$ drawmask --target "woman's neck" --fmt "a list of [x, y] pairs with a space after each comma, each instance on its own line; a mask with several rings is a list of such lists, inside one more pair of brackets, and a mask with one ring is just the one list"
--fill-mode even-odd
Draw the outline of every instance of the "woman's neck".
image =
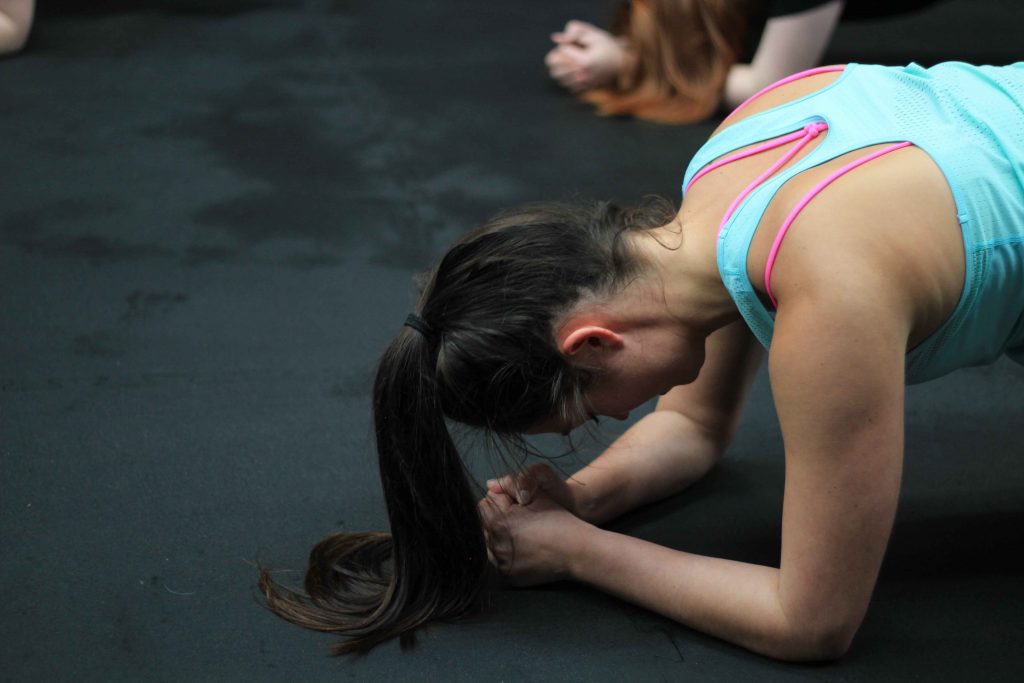
[[682, 325], [708, 334], [738, 319], [740, 315], [721, 279], [717, 266], [715, 236], [708, 230], [688, 229], [677, 216], [675, 221], [659, 228], [633, 233], [634, 244], [646, 265], [647, 273], [643, 278], [652, 287], [660, 287], [667, 313]]

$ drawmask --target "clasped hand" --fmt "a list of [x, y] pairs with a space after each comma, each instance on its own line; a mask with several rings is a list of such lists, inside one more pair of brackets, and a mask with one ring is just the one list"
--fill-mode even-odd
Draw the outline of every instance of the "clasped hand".
[[568, 485], [546, 464], [537, 464], [519, 473], [488, 482], [486, 495], [478, 504], [490, 562], [517, 586], [528, 586], [570, 578], [573, 552], [582, 533], [589, 525], [573, 514], [573, 497]]
[[545, 62], [553, 79], [572, 92], [577, 92], [607, 85], [614, 81], [625, 66], [626, 51], [622, 42], [613, 35], [588, 23], [574, 20], [567, 23], [563, 31], [551, 34], [556, 46], [546, 55]]

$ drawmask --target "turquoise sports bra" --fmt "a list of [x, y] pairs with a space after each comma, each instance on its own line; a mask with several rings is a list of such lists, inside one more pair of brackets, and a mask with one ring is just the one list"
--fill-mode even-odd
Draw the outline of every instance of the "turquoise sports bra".
[[[852, 64], [845, 67], [824, 67], [792, 76], [755, 95], [816, 72], [843, 70], [839, 78], [818, 91], [739, 121], [711, 138], [692, 159], [684, 179], [684, 192], [704, 174], [740, 158], [796, 141], [786, 155], [751, 183], [730, 205], [720, 224], [717, 255], [721, 277], [751, 330], [763, 345], [770, 348], [775, 314], [763, 305], [747, 276], [747, 259], [751, 240], [771, 199], [783, 184], [803, 171], [860, 148], [889, 143], [885, 148], [855, 160], [816, 185], [797, 205], [777, 231], [765, 273], [766, 288], [774, 303], [770, 282], [771, 270], [788, 228], [804, 206], [833, 181], [862, 164], [911, 144], [928, 153], [944, 174], [952, 191], [964, 237], [966, 271], [964, 288], [954, 312], [937, 331], [907, 354], [906, 377], [908, 384], [929, 380], [961, 367], [990, 363], [1004, 352], [1024, 363], [1024, 62], [1005, 67], [977, 67], [960, 63], [944, 63], [927, 70], [913, 63], [904, 68]], [[784, 168], [801, 148], [827, 128], [829, 134], [807, 156]], [[737, 155], [733, 150], [762, 143]]]

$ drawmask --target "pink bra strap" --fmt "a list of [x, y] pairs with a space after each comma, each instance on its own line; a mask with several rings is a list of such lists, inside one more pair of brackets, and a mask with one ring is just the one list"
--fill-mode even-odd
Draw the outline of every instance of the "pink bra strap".
[[746, 187], [729, 205], [720, 223], [719, 232], [723, 229], [741, 202], [762, 183], [770, 177], [780, 168], [790, 161], [796, 154], [822, 131], [828, 128], [827, 124], [823, 122], [817, 122], [806, 125], [801, 131], [797, 131], [802, 137], [799, 142], [795, 145]]
[[714, 170], [730, 163], [780, 146], [804, 136], [807, 134], [806, 130], [802, 129], [757, 146], [731, 155], [718, 160], [704, 167], [696, 174], [691, 179], [685, 190], [688, 191], [696, 181], [708, 173]]
[[[696, 181], [708, 173], [727, 164], [777, 147], [797, 139], [810, 133], [810, 125], [804, 127], [803, 131], [797, 131], [741, 152], [725, 157], [706, 166], [693, 176], [685, 188], [687, 192]], [[750, 97], [735, 109], [727, 116], [726, 120], [748, 104], [760, 96], [778, 87], [801, 78], [827, 72], [842, 71], [847, 67], [843, 65], [835, 65], [815, 68], [794, 74], [779, 81], [767, 87]], [[826, 124], [814, 124], [820, 126], [812, 137], [822, 130], [828, 129]]]
[[774, 307], [778, 308], [778, 303], [771, 289], [771, 273], [783, 240], [787, 232], [803, 208], [819, 193], [826, 187], [838, 178], [861, 165], [891, 152], [911, 145], [911, 142], [901, 142], [882, 149], [864, 156], [846, 165], [829, 175], [813, 187], [795, 206], [783, 223], [775, 238], [768, 256], [764, 274], [765, 289]]
[[842, 71], [847, 67], [844, 65], [832, 65], [814, 68], [794, 74], [776, 82], [764, 88], [748, 98], [732, 111], [725, 119], [725, 122], [746, 106], [761, 96], [781, 86], [799, 79], [823, 73]]

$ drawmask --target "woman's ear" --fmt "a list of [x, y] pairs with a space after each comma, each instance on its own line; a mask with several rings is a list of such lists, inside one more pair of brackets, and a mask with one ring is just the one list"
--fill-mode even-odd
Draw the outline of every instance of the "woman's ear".
[[574, 325], [570, 323], [564, 328], [560, 337], [559, 346], [560, 350], [564, 355], [572, 357], [582, 353], [586, 354], [591, 352], [603, 350], [615, 350], [620, 349], [624, 346], [623, 338], [617, 333], [609, 328], [596, 325], [588, 325], [582, 324]]

